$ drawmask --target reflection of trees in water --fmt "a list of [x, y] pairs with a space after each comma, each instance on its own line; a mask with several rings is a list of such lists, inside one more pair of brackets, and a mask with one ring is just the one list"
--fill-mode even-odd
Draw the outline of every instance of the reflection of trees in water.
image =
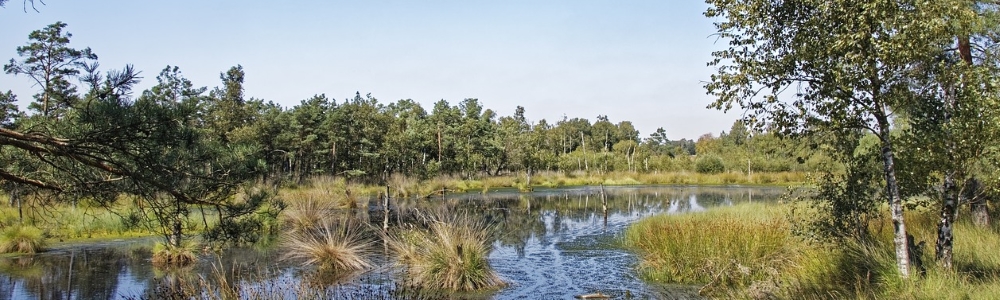
[[[197, 264], [183, 269], [155, 269], [149, 261], [150, 252], [148, 243], [137, 243], [129, 246], [96, 247], [68, 250], [64, 252], [5, 258], [0, 259], [0, 270], [3, 274], [0, 284], [0, 299], [30, 298], [35, 299], [113, 299], [125, 296], [155, 299], [168, 295], [181, 295], [192, 292], [204, 278], [214, 286], [218, 286], [218, 277], [212, 275], [221, 274], [230, 284], [251, 281], [257, 282], [272, 280], [276, 270], [266, 270], [277, 266], [276, 252], [262, 252], [245, 248], [231, 248], [218, 257], [215, 264]], [[120, 282], [123, 278], [128, 281]]]
[[[95, 247], [31, 256], [0, 258], [0, 299], [23, 297], [39, 299], [67, 299], [70, 295], [78, 299], [110, 299], [141, 291], [137, 298], [157, 298], [173, 291], [197, 287], [202, 277], [213, 286], [220, 286], [220, 279], [233, 287], [251, 288], [264, 282], [279, 282], [283, 274], [303, 278], [310, 277], [310, 271], [278, 261], [280, 248], [266, 250], [247, 248], [231, 248], [188, 269], [171, 271], [155, 270], [149, 262], [149, 245], [133, 244], [126, 246]], [[465, 194], [429, 199], [391, 199], [389, 214], [390, 226], [421, 223], [419, 214], [437, 210], [453, 214], [467, 214], [496, 225], [495, 242], [500, 246], [513, 248], [521, 257], [532, 238], [542, 241], [569, 228], [588, 226], [604, 218], [600, 191], [598, 187], [545, 190], [530, 194], [517, 193]], [[694, 210], [751, 201], [772, 201], [783, 193], [784, 189], [762, 189], [715, 187], [606, 187], [608, 214], [612, 217], [637, 219], [643, 216], [663, 212], [682, 213]], [[364, 209], [332, 211], [336, 218], [355, 218], [368, 221], [380, 229], [385, 216], [381, 201], [375, 199]]]
[[90, 248], [69, 250], [64, 253], [51, 253], [0, 259], [0, 269], [6, 277], [7, 284], [0, 286], [0, 294], [7, 298], [28, 297], [38, 299], [114, 299], [119, 289], [119, 274], [129, 273], [138, 278], [151, 273], [143, 270], [143, 264], [129, 248]]
[[[499, 220], [497, 240], [499, 245], [512, 248], [522, 257], [528, 241], [533, 238], [544, 241], [548, 236], [565, 230], [573, 224], [587, 223], [605, 217], [599, 187], [544, 191], [532, 194], [500, 193], [483, 195], [475, 194], [456, 195], [445, 199], [438, 198], [400, 201], [399, 210], [426, 210], [438, 206], [457, 211], [470, 211], [483, 216], [488, 220]], [[646, 187], [638, 188], [606, 187], [608, 215], [637, 217], [661, 212], [682, 213], [718, 206], [750, 201], [772, 201], [785, 191], [781, 189], [741, 188], [725, 187]]]

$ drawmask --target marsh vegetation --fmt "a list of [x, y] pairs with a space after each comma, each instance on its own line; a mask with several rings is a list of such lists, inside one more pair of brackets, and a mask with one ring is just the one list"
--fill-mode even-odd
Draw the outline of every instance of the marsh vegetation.
[[[0, 257], [0, 277], [15, 283], [0, 292], [17, 297], [34, 297], [43, 293], [86, 295], [114, 295], [147, 298], [175, 295], [219, 300], [224, 294], [256, 299], [345, 297], [358, 299], [437, 298], [460, 295], [464, 297], [510, 299], [539, 296], [562, 298], [597, 292], [622, 298], [627, 293], [636, 297], [661, 297], [663, 292], [640, 281], [633, 269], [639, 258], [618, 246], [618, 236], [631, 222], [659, 213], [682, 214], [736, 203], [773, 201], [785, 190], [781, 188], [691, 187], [646, 186], [618, 187], [606, 186], [609, 213], [604, 217], [599, 186], [554, 189], [540, 188], [525, 194], [512, 189], [490, 193], [455, 193], [429, 199], [391, 199], [388, 237], [426, 237], [385, 245], [382, 238], [383, 211], [378, 198], [359, 200], [359, 207], [374, 205], [372, 209], [333, 209], [326, 211], [328, 231], [320, 221], [309, 227], [312, 242], [320, 249], [345, 236], [347, 226], [354, 226], [367, 250], [354, 252], [363, 256], [369, 266], [355, 271], [325, 267], [337, 265], [318, 262], [339, 252], [290, 248], [288, 241], [300, 225], [288, 221], [274, 243], [214, 249], [193, 249], [197, 256], [194, 263], [184, 267], [156, 268], [149, 261], [158, 238], [55, 246], [49, 251], [29, 257]], [[298, 206], [290, 205], [282, 215], [291, 216]], [[456, 265], [453, 258], [460, 256], [469, 264]], [[41, 282], [57, 283], [42, 291]], [[671, 290], [667, 292], [689, 295], [687, 290]], [[355, 225], [343, 224], [345, 220], [360, 221]], [[488, 287], [475, 292], [465, 287]], [[316, 257], [318, 263], [302, 264]], [[401, 251], [399, 244], [413, 251]], [[505, 285], [494, 286], [499, 278]], [[455, 283], [444, 287], [443, 282]]]

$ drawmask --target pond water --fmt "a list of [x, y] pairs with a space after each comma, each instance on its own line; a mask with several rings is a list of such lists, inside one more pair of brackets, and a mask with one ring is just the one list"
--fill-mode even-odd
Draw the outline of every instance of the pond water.
[[[661, 213], [687, 213], [748, 201], [774, 201], [784, 192], [784, 188], [664, 186], [640, 186], [636, 187], [604, 187], [607, 198], [607, 214], [602, 206], [600, 186], [537, 190], [529, 195], [507, 190], [488, 194], [453, 194], [443, 198], [395, 200], [391, 202], [390, 227], [403, 220], [407, 211], [447, 208], [479, 215], [497, 224], [499, 232], [488, 260], [509, 286], [486, 294], [456, 295], [461, 298], [530, 299], [572, 299], [574, 295], [599, 292], [618, 298], [694, 298], [689, 287], [664, 288], [647, 285], [636, 275], [637, 256], [617, 247], [618, 235], [630, 224], [644, 217]], [[450, 295], [407, 292], [391, 268], [381, 267], [352, 278], [341, 279], [324, 278], [293, 262], [281, 261], [281, 247], [232, 248], [215, 255], [202, 255], [197, 265], [177, 270], [161, 270], [151, 266], [151, 246], [158, 239], [148, 238], [59, 247], [41, 254], [0, 258], [0, 299], [139, 299], [168, 297], [189, 286], [229, 284], [242, 297], [287, 298], [291, 297], [360, 299], [423, 298], [446, 298]], [[381, 227], [384, 215], [376, 200], [371, 200], [369, 210], [356, 212]], [[385, 266], [385, 258], [378, 263]]]

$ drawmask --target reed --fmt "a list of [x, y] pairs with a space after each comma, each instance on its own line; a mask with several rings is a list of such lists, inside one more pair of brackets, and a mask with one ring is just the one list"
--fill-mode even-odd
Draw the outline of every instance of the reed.
[[282, 211], [281, 215], [284, 222], [294, 231], [308, 231], [330, 222], [331, 212], [335, 209], [334, 204], [328, 201], [322, 201], [315, 199], [306, 199], [291, 202], [288, 208]]

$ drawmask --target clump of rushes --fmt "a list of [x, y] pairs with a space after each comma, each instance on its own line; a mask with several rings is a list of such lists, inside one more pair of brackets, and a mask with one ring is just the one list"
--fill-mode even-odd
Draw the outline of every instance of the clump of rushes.
[[348, 274], [373, 267], [369, 258], [374, 251], [372, 239], [368, 237], [363, 227], [355, 222], [341, 222], [338, 227], [326, 222], [314, 230], [294, 231], [285, 238], [284, 243], [288, 251], [285, 255], [284, 259], [302, 260], [303, 266], [312, 265], [318, 266], [319, 271], [325, 273]]
[[465, 214], [460, 216], [440, 214], [428, 217], [427, 228], [403, 230], [387, 236], [388, 246], [393, 250], [397, 264], [405, 268], [408, 283], [418, 288], [458, 291], [477, 291], [498, 288], [505, 284], [493, 270], [487, 259], [491, 248], [491, 226], [480, 220], [475, 220]]
[[181, 246], [177, 246], [167, 243], [158, 243], [154, 245], [152, 261], [153, 265], [159, 267], [181, 267], [190, 265], [197, 260], [197, 256], [194, 252], [198, 249], [198, 244], [193, 242], [183, 242]]
[[36, 227], [30, 226], [21, 226], [16, 225], [10, 226], [3, 230], [2, 235], [0, 235], [0, 252], [5, 253], [27, 253], [31, 254], [43, 251], [45, 245], [42, 231]]

